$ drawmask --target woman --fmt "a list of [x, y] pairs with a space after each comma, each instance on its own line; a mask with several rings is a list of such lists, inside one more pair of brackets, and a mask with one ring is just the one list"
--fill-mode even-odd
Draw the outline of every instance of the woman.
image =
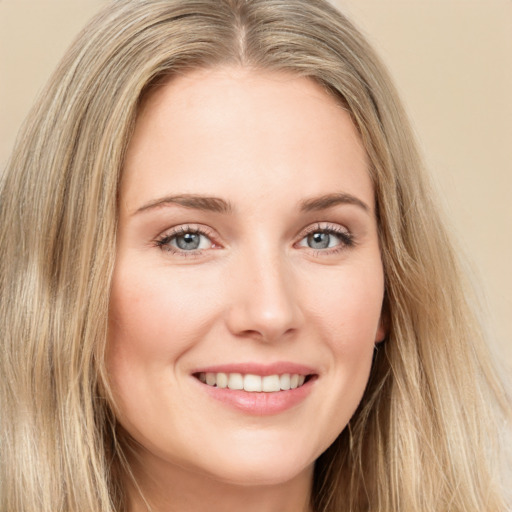
[[233, 510], [383, 511], [506, 510], [499, 482], [498, 433], [510, 410], [502, 387], [494, 372], [460, 276], [455, 256], [431, 197], [405, 116], [385, 71], [363, 38], [344, 17], [323, 1], [238, 0], [116, 2], [97, 16], [72, 46], [26, 123], [2, 185], [1, 294], [2, 334], [2, 511], [42, 510]]

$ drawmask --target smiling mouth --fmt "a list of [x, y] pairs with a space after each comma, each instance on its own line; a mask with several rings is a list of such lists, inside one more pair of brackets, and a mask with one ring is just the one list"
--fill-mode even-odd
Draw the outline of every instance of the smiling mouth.
[[261, 376], [254, 374], [200, 372], [193, 376], [208, 386], [236, 390], [242, 390], [248, 392], [252, 392], [275, 393], [281, 391], [286, 391], [299, 388], [314, 377], [314, 375], [293, 374], [287, 373]]

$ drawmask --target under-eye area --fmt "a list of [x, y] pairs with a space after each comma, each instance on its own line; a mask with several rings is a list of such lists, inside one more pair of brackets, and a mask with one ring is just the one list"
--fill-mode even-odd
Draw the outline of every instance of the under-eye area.
[[301, 387], [308, 382], [316, 378], [316, 374], [289, 374], [291, 373], [268, 375], [262, 376], [254, 374], [228, 373], [220, 372], [199, 372], [194, 374], [194, 377], [209, 386], [234, 390], [242, 390], [248, 392], [275, 392], [292, 390]]

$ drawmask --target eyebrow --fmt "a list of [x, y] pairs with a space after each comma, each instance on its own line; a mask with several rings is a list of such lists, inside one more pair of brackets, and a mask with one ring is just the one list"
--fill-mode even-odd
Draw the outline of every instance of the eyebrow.
[[[167, 196], [149, 202], [137, 209], [133, 215], [173, 204], [187, 208], [224, 214], [233, 212], [234, 208], [231, 203], [221, 198], [190, 194], [179, 194], [181, 195]], [[347, 193], [333, 193], [302, 200], [300, 203], [300, 211], [305, 212], [311, 212], [324, 210], [342, 204], [346, 204], [358, 206], [366, 212], [370, 212], [369, 206], [357, 197]]]
[[300, 204], [300, 210], [304, 212], [320, 211], [342, 204], [356, 205], [368, 213], [371, 211], [369, 206], [364, 202], [358, 198], [348, 193], [334, 193], [303, 200]]
[[218, 213], [229, 213], [233, 211], [232, 205], [228, 202], [220, 198], [191, 194], [180, 194], [182, 195], [167, 196], [152, 201], [142, 206], [135, 211], [133, 215], [157, 208], [174, 204], [187, 208]]

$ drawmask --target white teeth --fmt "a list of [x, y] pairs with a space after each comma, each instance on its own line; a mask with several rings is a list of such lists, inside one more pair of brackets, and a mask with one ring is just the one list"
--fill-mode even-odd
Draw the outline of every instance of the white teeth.
[[197, 376], [200, 381], [210, 386], [215, 386], [221, 388], [228, 388], [234, 390], [243, 390], [249, 392], [277, 392], [283, 390], [287, 390], [294, 389], [303, 385], [306, 379], [306, 375], [293, 374], [289, 374], [261, 376], [253, 374], [249, 374], [243, 375], [239, 373], [226, 373], [201, 372]]
[[283, 390], [289, 390], [290, 388], [290, 374], [284, 374], [280, 376], [280, 388]]
[[217, 387], [222, 388], [226, 388], [228, 385], [228, 375], [225, 373], [217, 373], [216, 383]]
[[262, 379], [261, 377], [257, 375], [248, 374], [244, 376], [244, 384], [243, 388], [245, 391], [252, 392], [261, 392], [262, 390]]
[[280, 391], [280, 380], [278, 375], [271, 375], [269, 376], [264, 376], [262, 379], [262, 390], [266, 392], [275, 392]]
[[239, 373], [230, 373], [228, 379], [228, 383], [227, 387], [230, 389], [235, 390], [241, 390], [244, 388], [243, 381], [243, 376]]

